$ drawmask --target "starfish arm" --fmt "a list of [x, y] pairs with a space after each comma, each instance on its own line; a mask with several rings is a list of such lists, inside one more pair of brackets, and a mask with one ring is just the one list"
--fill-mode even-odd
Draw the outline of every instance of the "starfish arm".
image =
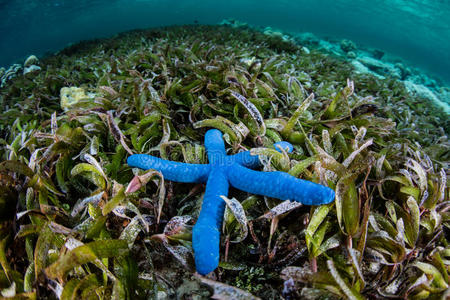
[[[251, 156], [250, 151], [245, 151], [229, 156], [232, 161], [245, 167], [253, 169], [261, 166], [261, 164], [258, 155], [252, 155]], [[282, 141], [274, 144], [275, 149], [279, 152], [281, 152], [280, 148], [283, 148], [287, 153], [291, 153], [293, 150], [293, 145], [288, 142]]]
[[222, 136], [222, 132], [216, 129], [211, 129], [206, 132], [205, 137], [205, 147], [207, 151], [208, 159], [210, 164], [222, 164], [225, 162], [226, 154], [224, 141]]
[[275, 149], [279, 152], [283, 152], [279, 149], [281, 148], [283, 149], [288, 153], [290, 153], [294, 150], [293, 145], [288, 142], [285, 141], [275, 142], [274, 145]]
[[208, 179], [206, 189], [200, 214], [196, 223], [193, 229], [192, 243], [195, 256], [196, 269], [198, 273], [204, 275], [209, 273], [218, 267], [219, 261], [220, 233], [225, 206], [225, 202], [220, 197], [221, 195], [228, 196], [229, 185], [225, 175], [220, 169], [214, 169], [211, 173]]
[[127, 158], [127, 164], [132, 167], [136, 167], [147, 170], [150, 169], [154, 169], [161, 172], [166, 180], [189, 183], [202, 183], [207, 181], [210, 169], [210, 166], [206, 164], [190, 164], [178, 162], [174, 162], [158, 158], [150, 155], [142, 154], [134, 154]]
[[261, 166], [261, 164], [258, 155], [252, 155], [251, 156], [250, 151], [245, 151], [229, 156], [229, 159], [231, 159], [231, 161], [248, 168], [256, 168]]
[[276, 172], [262, 172], [251, 170], [236, 164], [227, 169], [227, 177], [231, 185], [236, 188], [250, 193], [262, 195], [280, 199], [296, 201], [308, 205], [318, 205], [330, 203], [334, 200], [335, 194], [333, 190], [325, 186], [308, 181], [296, 178], [284, 172], [274, 171]]

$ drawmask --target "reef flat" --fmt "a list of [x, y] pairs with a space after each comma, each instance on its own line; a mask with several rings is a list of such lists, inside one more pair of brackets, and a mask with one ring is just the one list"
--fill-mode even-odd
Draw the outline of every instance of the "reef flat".
[[[449, 202], [450, 120], [441, 107], [409, 92], [399, 78], [360, 72], [350, 61], [303, 46], [280, 35], [229, 26], [181, 26], [127, 32], [108, 39], [81, 42], [40, 60], [32, 58], [27, 64], [28, 73], [15, 66], [0, 88], [0, 156], [0, 218], [0, 288], [2, 295], [26, 298], [170, 298], [205, 299], [210, 298], [256, 299], [381, 298], [392, 296], [420, 298], [445, 296], [448, 292], [449, 248]], [[206, 276], [195, 274], [191, 238], [205, 189], [203, 185], [169, 182], [157, 171], [132, 169], [125, 163], [129, 154], [144, 153], [173, 161], [201, 164], [208, 163], [203, 142], [204, 133], [212, 127], [221, 130], [230, 156], [246, 149], [261, 157], [262, 171], [279, 171], [332, 188], [336, 193], [335, 202], [323, 206], [309, 207], [230, 189], [224, 214], [219, 268]], [[294, 145], [291, 153], [275, 151], [272, 145], [283, 140]]]
[[286, 31], [270, 27], [260, 27], [233, 19], [225, 19], [219, 24], [236, 28], [249, 28], [260, 31], [269, 37], [277, 37], [289, 42], [296, 44], [302, 47], [303, 51], [308, 52], [312, 49], [317, 50], [322, 53], [350, 62], [353, 66], [355, 71], [362, 74], [369, 74], [382, 79], [390, 77], [394, 78], [403, 83], [408, 92], [426, 101], [431, 101], [450, 116], [450, 90], [449, 83], [434, 75], [430, 74], [424, 70], [415, 66], [402, 58], [379, 49], [356, 43], [347, 39], [341, 39], [329, 37], [320, 37], [310, 32], [296, 32]]

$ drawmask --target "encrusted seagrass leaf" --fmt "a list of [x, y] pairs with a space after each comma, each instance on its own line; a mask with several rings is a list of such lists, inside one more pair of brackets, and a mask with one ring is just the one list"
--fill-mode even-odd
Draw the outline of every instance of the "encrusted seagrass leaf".
[[230, 91], [231, 95], [239, 101], [248, 111], [252, 117], [255, 121], [259, 128], [259, 134], [263, 136], [265, 135], [265, 131], [266, 129], [265, 125], [264, 120], [260, 112], [253, 103], [252, 103], [243, 96], [240, 94], [234, 91]]
[[102, 258], [117, 257], [124, 255], [128, 252], [128, 243], [124, 240], [100, 240], [81, 245], [76, 247], [67, 253], [59, 257], [58, 260], [51, 265], [46, 269], [46, 273], [49, 278], [64, 278], [65, 274], [77, 266], [98, 260]]
[[229, 241], [234, 243], [238, 243], [242, 241], [247, 237], [248, 233], [247, 217], [246, 217], [244, 209], [239, 201], [234, 198], [230, 199], [224, 196], [220, 197], [226, 202], [227, 208], [225, 211], [223, 226], [223, 230], [235, 220], [238, 222], [238, 229], [237, 229], [239, 233], [236, 239]]

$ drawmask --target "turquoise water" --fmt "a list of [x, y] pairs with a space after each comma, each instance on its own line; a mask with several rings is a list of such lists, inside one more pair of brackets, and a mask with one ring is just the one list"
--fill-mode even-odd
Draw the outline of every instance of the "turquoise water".
[[190, 24], [197, 22], [204, 24], [216, 24], [226, 18], [233, 18], [257, 26], [267, 26], [291, 32], [312, 32], [321, 37], [344, 38], [400, 56], [411, 64], [439, 77], [450, 84], [450, 1], [384, 0], [363, 1], [359, 0], [341, 0], [293, 1], [281, 0], [273, 1], [231, 0], [227, 1], [173, 0], [169, 1], [155, 0], [106, 0], [84, 1], [54, 0], [18, 0], [12, 1], [0, 0], [0, 66], [7, 66], [15, 62], [21, 62], [30, 54], [42, 55], [62, 48], [76, 41], [98, 37], [106, 37], [125, 30], [175, 24]]

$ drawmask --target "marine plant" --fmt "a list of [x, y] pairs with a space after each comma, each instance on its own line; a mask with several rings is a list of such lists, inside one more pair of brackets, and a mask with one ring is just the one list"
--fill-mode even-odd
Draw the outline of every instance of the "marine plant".
[[[408, 94], [403, 85], [393, 78], [382, 79], [354, 73], [351, 64], [313, 50], [307, 54], [291, 41], [267, 39], [265, 35], [249, 28], [232, 28], [221, 26], [180, 26], [127, 32], [109, 39], [82, 42], [41, 60], [39, 72], [16, 76], [0, 89], [0, 156], [1, 223], [0, 232], [0, 290], [3, 297], [38, 298], [154, 298], [158, 297], [201, 298], [216, 297], [280, 299], [309, 298], [375, 298], [396, 297], [413, 298], [442, 297], [447, 295], [450, 250], [448, 245], [449, 219], [449, 118], [431, 104]], [[230, 155], [246, 150], [260, 157], [262, 171], [284, 171], [295, 177], [329, 186], [336, 191], [336, 203], [310, 207], [230, 189], [224, 215], [219, 268], [207, 276], [193, 275], [192, 228], [198, 217], [205, 188], [200, 184], [196, 185], [172, 182], [155, 170], [142, 171], [126, 165], [127, 156], [142, 153], [181, 163], [207, 164], [206, 151], [202, 141], [206, 131], [212, 128], [221, 130]], [[283, 140], [293, 144], [293, 152], [277, 152], [272, 145]]]

